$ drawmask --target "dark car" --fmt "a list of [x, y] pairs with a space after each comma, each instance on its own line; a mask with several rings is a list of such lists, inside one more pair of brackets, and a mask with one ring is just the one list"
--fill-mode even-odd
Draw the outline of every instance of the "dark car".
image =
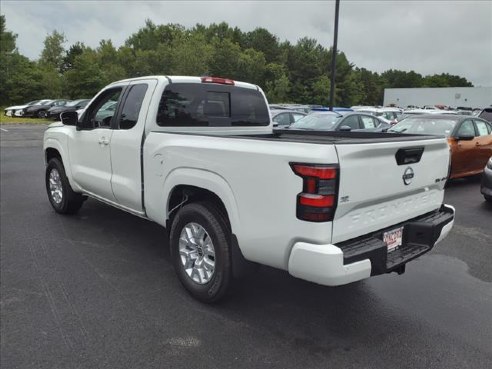
[[449, 177], [453, 179], [481, 174], [487, 161], [492, 154], [492, 125], [486, 121], [472, 116], [455, 115], [433, 114], [411, 116], [394, 125], [388, 132], [415, 134], [438, 135], [447, 137], [451, 152], [451, 168]]
[[368, 114], [364, 114], [356, 112], [343, 111], [337, 112], [325, 111], [321, 112], [314, 112], [300, 119], [291, 125], [289, 129], [310, 130], [337, 131], [373, 131], [380, 132], [385, 131], [392, 126], [377, 117]]
[[331, 111], [329, 107], [315, 107], [311, 109], [310, 112], [324, 112], [328, 111], [341, 112], [351, 112], [355, 111], [351, 108], [341, 107], [333, 107], [333, 109]]
[[491, 202], [492, 202], [492, 158], [491, 156], [487, 163], [482, 176], [481, 191], [486, 201]]
[[273, 122], [274, 127], [284, 128], [289, 126], [303, 117], [307, 115], [305, 113], [293, 110], [270, 110], [270, 114]]
[[59, 106], [54, 106], [47, 110], [47, 117], [51, 118], [55, 120], [60, 120], [60, 117], [61, 113], [68, 111], [75, 111], [83, 108], [89, 103], [90, 99], [81, 99], [77, 100], [74, 100], [66, 103], [66, 105]]
[[49, 100], [44, 102], [44, 103], [32, 105], [27, 107], [23, 109], [23, 117], [32, 117], [45, 118], [47, 117], [47, 113], [50, 108], [54, 106], [64, 106], [70, 100], [61, 99], [56, 100]]
[[478, 115], [478, 117], [488, 121], [488, 122], [492, 123], [492, 106], [487, 108], [486, 108], [481, 111]]

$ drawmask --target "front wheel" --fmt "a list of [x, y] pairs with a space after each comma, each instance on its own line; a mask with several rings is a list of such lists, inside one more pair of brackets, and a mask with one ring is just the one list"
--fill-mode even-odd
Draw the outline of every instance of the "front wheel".
[[37, 115], [38, 118], [46, 118], [47, 116], [47, 112], [44, 110], [42, 110], [38, 112]]
[[489, 202], [492, 203], [492, 196], [484, 195], [484, 199]]
[[179, 280], [189, 293], [198, 300], [208, 303], [216, 302], [224, 296], [229, 286], [232, 274], [230, 248], [230, 231], [219, 211], [210, 203], [205, 202], [201, 203], [193, 203], [186, 205], [177, 212], [172, 224], [170, 234], [170, 244], [172, 261]]
[[74, 192], [71, 187], [67, 177], [66, 176], [63, 164], [57, 157], [50, 159], [46, 168], [46, 173], [45, 178], [46, 188], [49, 200], [55, 211], [62, 214], [75, 214], [80, 208], [86, 198], [82, 195]]

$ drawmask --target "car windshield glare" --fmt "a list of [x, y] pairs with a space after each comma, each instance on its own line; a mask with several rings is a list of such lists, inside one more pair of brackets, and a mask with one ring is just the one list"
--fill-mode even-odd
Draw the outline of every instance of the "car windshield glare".
[[416, 134], [422, 134], [441, 135], [450, 136], [457, 122], [456, 120], [449, 119], [434, 119], [430, 118], [424, 119], [416, 117], [410, 117], [412, 118], [407, 118], [402, 121], [398, 123], [389, 130], [391, 132], [403, 133]]
[[304, 117], [300, 119], [294, 123], [289, 126], [293, 129], [320, 130], [332, 130], [341, 117], [334, 114], [312, 114]]

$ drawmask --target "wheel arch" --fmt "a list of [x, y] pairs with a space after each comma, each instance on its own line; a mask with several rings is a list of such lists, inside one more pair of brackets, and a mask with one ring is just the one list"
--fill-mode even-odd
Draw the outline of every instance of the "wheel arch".
[[45, 161], [46, 165], [52, 158], [58, 158], [63, 164], [63, 159], [61, 154], [59, 150], [55, 148], [51, 147], [47, 147], [45, 150]]
[[[184, 184], [180, 184], [173, 187], [169, 194], [166, 206], [167, 219], [165, 228], [170, 229], [175, 215], [180, 206], [189, 203], [202, 202], [202, 201], [211, 203], [224, 218], [226, 224], [230, 231], [230, 243], [231, 251], [232, 271], [234, 277], [241, 277], [251, 272], [254, 267], [253, 264], [245, 259], [240, 247], [237, 237], [233, 230], [235, 229], [231, 221], [231, 213], [238, 210], [235, 208], [231, 209], [229, 202], [229, 208], [219, 195], [209, 188], [200, 187], [195, 185]], [[238, 215], [233, 213], [233, 216]]]
[[62, 163], [64, 167], [66, 175], [68, 179], [70, 184], [75, 191], [80, 191], [80, 189], [77, 185], [73, 180], [71, 168], [69, 164], [68, 155], [64, 149], [62, 143], [55, 137], [49, 137], [45, 138], [44, 145], [44, 155], [45, 165], [47, 165], [50, 159], [54, 158], [58, 158]]
[[194, 201], [201, 201], [206, 200], [215, 204], [218, 208], [223, 210], [232, 232], [236, 231], [238, 226], [238, 211], [235, 197], [231, 188], [225, 179], [216, 173], [200, 169], [188, 168], [179, 168], [170, 172], [164, 183], [164, 194], [167, 194], [165, 199], [166, 221], [172, 219], [173, 213], [172, 211], [183, 199], [184, 194], [190, 199]]
[[184, 204], [204, 201], [212, 203], [222, 214], [229, 228], [231, 228], [230, 221], [226, 206], [218, 195], [207, 189], [200, 187], [189, 185], [178, 185], [173, 188], [168, 197], [166, 212], [167, 212], [167, 225], [169, 227], [179, 207]]

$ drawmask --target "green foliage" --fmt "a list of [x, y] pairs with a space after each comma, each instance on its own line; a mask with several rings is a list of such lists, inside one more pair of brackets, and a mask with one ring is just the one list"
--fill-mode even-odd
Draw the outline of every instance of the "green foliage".
[[39, 62], [41, 66], [62, 71], [62, 69], [64, 58], [65, 50], [63, 45], [66, 40], [64, 34], [54, 30], [51, 34], [46, 37], [44, 41], [44, 47], [41, 53], [40, 57]]
[[0, 15], [0, 52], [3, 54], [13, 53], [16, 49], [16, 44], [17, 34], [7, 31], [6, 26], [6, 19], [4, 15]]
[[[55, 30], [46, 36], [43, 50], [38, 61], [31, 61], [18, 53], [16, 46], [16, 35], [7, 30], [5, 16], [0, 16], [0, 104], [21, 103], [38, 98], [90, 98], [108, 83], [125, 78], [149, 75], [212, 75], [250, 82], [262, 87], [270, 102], [284, 102], [329, 105], [332, 50], [322, 46], [315, 40], [307, 37], [301, 38], [294, 44], [279, 41], [278, 37], [261, 27], [246, 33], [224, 22], [207, 26], [200, 24], [188, 29], [178, 24], [157, 25], [148, 19], [142, 28], [128, 37], [123, 46], [115, 47], [110, 40], [101, 40], [97, 48], [91, 49], [79, 41], [65, 49], [65, 35]], [[399, 87], [449, 87], [472, 86], [465, 78], [444, 73], [425, 77], [413, 71], [389, 70], [379, 74], [353, 65], [342, 51], [336, 54], [335, 105], [348, 106], [359, 104], [377, 105], [382, 103], [384, 88]]]

